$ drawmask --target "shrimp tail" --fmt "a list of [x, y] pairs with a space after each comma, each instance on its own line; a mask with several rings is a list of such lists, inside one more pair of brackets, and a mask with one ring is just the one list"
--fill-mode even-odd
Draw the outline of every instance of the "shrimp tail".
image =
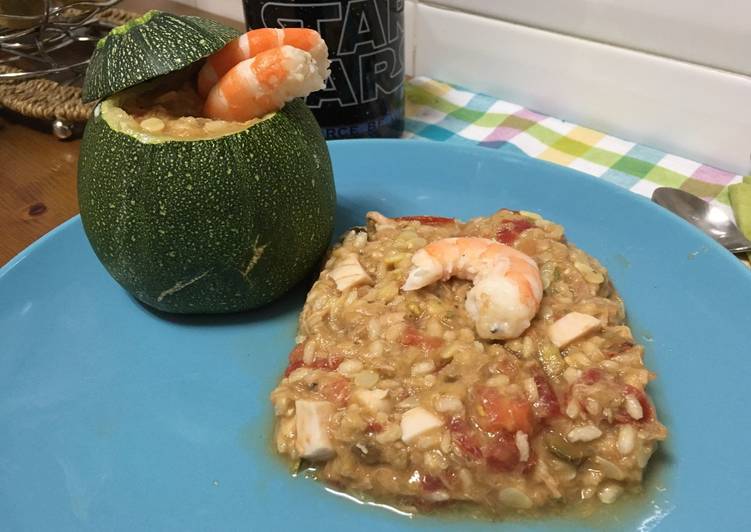
[[207, 58], [198, 75], [197, 88], [200, 95], [205, 98], [217, 82], [237, 64], [272, 49], [287, 45], [310, 53], [315, 63], [319, 76], [326, 78], [329, 65], [327, 44], [315, 30], [304, 28], [261, 28], [251, 30], [231, 41], [220, 50]]
[[439, 261], [432, 256], [423, 250], [418, 250], [413, 257], [413, 267], [402, 287], [402, 290], [409, 291], [420, 289], [433, 283], [439, 280], [443, 277], [443, 269]]
[[204, 115], [214, 119], [232, 121], [244, 121], [262, 116], [280, 108], [287, 102], [295, 98], [304, 96], [325, 86], [325, 82], [309, 53], [291, 46], [286, 45], [264, 51], [250, 59], [243, 60], [228, 71], [210, 91], [204, 105]]

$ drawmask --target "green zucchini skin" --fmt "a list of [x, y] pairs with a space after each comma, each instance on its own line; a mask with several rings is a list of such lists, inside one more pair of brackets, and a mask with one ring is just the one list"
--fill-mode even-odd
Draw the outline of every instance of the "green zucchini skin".
[[137, 299], [154, 308], [173, 313], [225, 313], [255, 308], [280, 297], [315, 267], [330, 243], [335, 216], [335, 188], [328, 150], [315, 119], [302, 100], [293, 100], [271, 117], [235, 134], [208, 140], [144, 143], [111, 127], [96, 108], [87, 125], [82, 140], [78, 171], [78, 193], [83, 227], [96, 254], [113, 278]]
[[240, 32], [212, 20], [199, 17], [178, 15], [153, 10], [138, 18], [114, 29], [99, 41], [88, 66], [82, 90], [82, 101], [87, 102], [101, 99], [143, 82], [184, 68], [213, 53], [238, 36]]

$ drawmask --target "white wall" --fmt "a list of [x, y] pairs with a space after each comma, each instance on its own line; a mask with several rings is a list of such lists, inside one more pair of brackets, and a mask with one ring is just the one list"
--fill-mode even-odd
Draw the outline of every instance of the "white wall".
[[719, 68], [733, 72], [751, 74], [751, 2], [746, 0], [487, 0], [432, 0], [432, 3], [486, 16], [584, 38], [591, 40]]

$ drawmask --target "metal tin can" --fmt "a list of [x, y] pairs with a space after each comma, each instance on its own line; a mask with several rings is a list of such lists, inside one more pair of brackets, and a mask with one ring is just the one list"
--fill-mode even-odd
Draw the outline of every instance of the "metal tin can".
[[401, 135], [404, 125], [404, 0], [341, 0], [337, 1], [315, 0], [281, 0], [275, 1], [243, 0], [247, 28], [272, 27], [305, 27], [316, 29], [327, 43], [331, 65], [331, 74], [324, 89], [308, 96], [306, 102], [316, 117], [326, 138], [333, 139], [371, 137], [397, 137]]

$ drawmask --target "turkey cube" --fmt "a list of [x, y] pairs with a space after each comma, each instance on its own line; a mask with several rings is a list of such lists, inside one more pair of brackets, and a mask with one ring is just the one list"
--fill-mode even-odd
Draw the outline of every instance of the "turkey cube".
[[590, 315], [577, 312], [570, 312], [553, 323], [549, 328], [549, 336], [551, 341], [559, 348], [564, 347], [581, 337], [601, 327], [600, 320]]
[[356, 391], [354, 395], [356, 400], [367, 409], [373, 412], [386, 411], [390, 408], [390, 402], [386, 397], [388, 393], [388, 390], [378, 389], [371, 390], [361, 389]]
[[345, 257], [338, 260], [334, 268], [329, 273], [330, 278], [334, 281], [338, 290], [342, 292], [349, 288], [366, 284], [370, 284], [372, 280], [360, 263], [356, 255], [350, 254]]
[[335, 410], [334, 405], [327, 401], [295, 400], [296, 416], [296, 448], [299, 454], [303, 458], [315, 461], [324, 461], [334, 457], [335, 451], [328, 433], [328, 428], [330, 419]]
[[402, 434], [401, 438], [403, 442], [409, 444], [423, 434], [428, 432], [443, 425], [443, 423], [441, 419], [424, 408], [420, 407], [416, 407], [407, 411], [402, 415], [401, 424], [401, 430]]

